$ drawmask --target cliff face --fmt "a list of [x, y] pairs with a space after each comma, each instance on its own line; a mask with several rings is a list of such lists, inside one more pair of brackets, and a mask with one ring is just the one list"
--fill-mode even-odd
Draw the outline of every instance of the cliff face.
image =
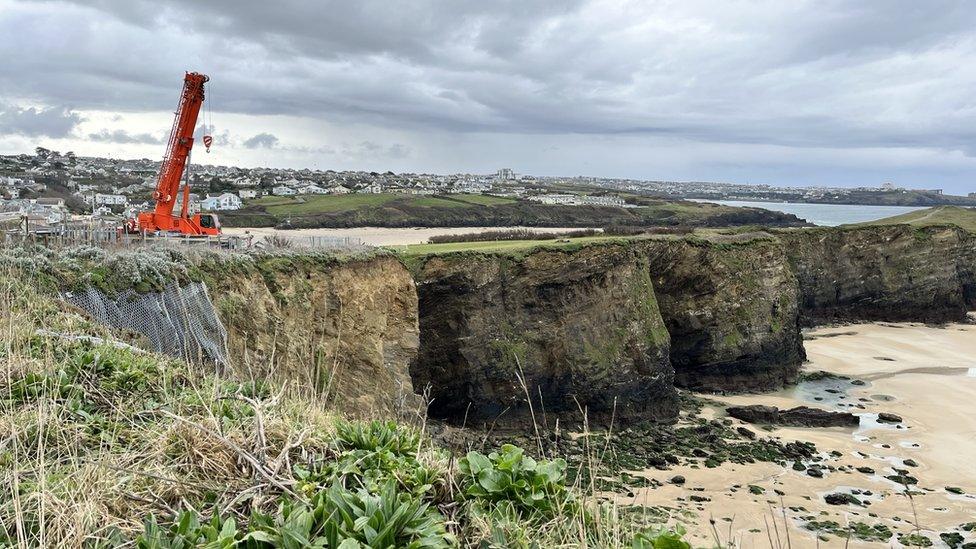
[[701, 390], [720, 391], [758, 390], [779, 387], [795, 379], [800, 365], [805, 358], [798, 320], [798, 286], [781, 244], [769, 237], [738, 242], [716, 243], [690, 239], [645, 241], [639, 245], [649, 259], [649, 267], [660, 309], [671, 338], [671, 358], [678, 385]]
[[935, 227], [917, 228], [904, 225], [841, 229], [819, 229], [791, 232], [780, 235], [800, 284], [801, 318], [806, 325], [842, 320], [870, 320], [942, 322], [964, 319], [968, 309], [976, 308], [976, 279], [974, 273], [976, 241], [972, 234], [953, 227]]
[[456, 254], [429, 257], [418, 274], [421, 339], [420, 354], [411, 370], [416, 388], [430, 387], [432, 415], [470, 424], [500, 420], [509, 422], [528, 419], [527, 393], [531, 396], [537, 422], [553, 422], [553, 416], [579, 418], [581, 408], [586, 408], [590, 422], [602, 423], [614, 416], [619, 420], [670, 419], [677, 416], [677, 402], [669, 359], [669, 337], [659, 313], [646, 259], [626, 245], [601, 245], [572, 250], [539, 250], [522, 257], [511, 255]]
[[419, 404], [410, 379], [408, 365], [415, 357], [419, 344], [416, 294], [413, 280], [404, 266], [395, 258], [385, 257], [342, 261], [314, 256], [259, 256], [249, 261], [221, 262], [205, 265], [211, 297], [227, 332], [232, 367], [241, 375], [255, 379], [275, 376], [326, 395], [344, 411], [358, 416], [395, 414]]

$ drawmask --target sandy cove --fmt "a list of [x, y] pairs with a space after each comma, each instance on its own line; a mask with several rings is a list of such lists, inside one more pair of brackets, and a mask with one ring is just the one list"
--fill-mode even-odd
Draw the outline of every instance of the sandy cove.
[[[712, 546], [715, 538], [708, 520], [713, 516], [723, 544], [730, 538], [743, 548], [768, 548], [767, 522], [773, 531], [772, 514], [777, 517], [779, 536], [786, 548], [786, 522], [792, 547], [843, 547], [845, 541], [828, 532], [823, 540], [803, 526], [811, 521], [835, 521], [842, 527], [854, 522], [886, 525], [895, 535], [890, 540], [871, 542], [851, 540], [854, 547], [900, 547], [896, 535], [912, 533], [915, 512], [923, 532], [938, 547], [945, 547], [938, 534], [957, 531], [969, 542], [976, 541], [976, 531], [960, 531], [959, 525], [976, 520], [976, 325], [951, 325], [943, 328], [912, 324], [866, 324], [815, 329], [805, 334], [808, 359], [804, 372], [824, 371], [865, 381], [863, 386], [840, 380], [844, 392], [829, 392], [830, 382], [808, 382], [791, 389], [769, 394], [711, 397], [715, 404], [702, 411], [706, 417], [725, 416], [723, 405], [766, 404], [787, 408], [802, 405], [849, 411], [862, 416], [859, 429], [773, 428], [768, 430], [734, 420], [735, 426], [745, 426], [764, 436], [814, 442], [830, 467], [849, 466], [850, 471], [825, 471], [823, 479], [771, 463], [740, 465], [728, 463], [713, 469], [684, 466], [665, 471], [651, 470], [640, 473], [664, 483], [664, 487], [637, 489], [634, 497], [617, 497], [620, 504], [669, 505], [679, 499], [674, 519], [687, 524], [694, 544]], [[894, 466], [919, 479], [913, 504], [904, 494], [904, 486], [883, 477], [895, 474]], [[825, 493], [852, 492], [870, 506], [828, 505], [822, 500]], [[904, 419], [903, 427], [876, 422], [877, 412], [897, 413]], [[682, 487], [667, 482], [677, 474], [688, 480]], [[965, 493], [961, 495], [946, 492], [945, 487], [960, 487]], [[749, 492], [749, 484], [765, 491], [760, 496]], [[870, 467], [876, 474], [858, 473], [857, 467]], [[710, 499], [703, 502], [689, 501], [691, 495]], [[783, 491], [782, 505], [775, 490]]]

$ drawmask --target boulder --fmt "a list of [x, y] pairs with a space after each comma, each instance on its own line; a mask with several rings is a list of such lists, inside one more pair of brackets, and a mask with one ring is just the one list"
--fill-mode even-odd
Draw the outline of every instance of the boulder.
[[853, 414], [845, 412], [836, 412], [803, 406], [782, 410], [775, 406], [757, 405], [749, 405], [745, 406], [733, 406], [726, 408], [726, 412], [733, 417], [749, 423], [803, 427], [818, 427], [855, 426], [859, 425], [859, 417]]

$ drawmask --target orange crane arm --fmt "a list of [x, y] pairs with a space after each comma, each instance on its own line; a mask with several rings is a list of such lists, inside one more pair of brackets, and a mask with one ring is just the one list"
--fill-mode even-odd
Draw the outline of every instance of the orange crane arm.
[[216, 215], [212, 213], [195, 214], [191, 218], [188, 214], [190, 188], [188, 180], [183, 189], [183, 201], [181, 212], [174, 216], [174, 209], [183, 177], [194, 141], [193, 136], [198, 116], [204, 100], [204, 84], [210, 80], [208, 76], [194, 72], [187, 72], [178, 108], [168, 142], [166, 152], [161, 165], [156, 188], [152, 196], [155, 202], [154, 210], [141, 212], [134, 218], [127, 221], [124, 229], [129, 233], [174, 233], [188, 236], [221, 235], [220, 224]]
[[[199, 112], [204, 100], [204, 83], [210, 80], [208, 76], [194, 72], [186, 72], [181, 98], [160, 170], [156, 189], [152, 195], [156, 202], [154, 212], [158, 216], [172, 216], [180, 184], [194, 140], [193, 136]], [[188, 206], [184, 200], [183, 210]], [[187, 216], [185, 210], [180, 217]]]

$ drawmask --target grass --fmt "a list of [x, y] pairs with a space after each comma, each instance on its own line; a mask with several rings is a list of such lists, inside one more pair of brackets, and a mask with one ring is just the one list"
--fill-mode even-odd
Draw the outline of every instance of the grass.
[[[265, 206], [268, 212], [275, 215], [298, 215], [310, 213], [329, 212], [336, 212], [357, 209], [363, 207], [379, 207], [404, 195], [388, 194], [348, 194], [344, 195], [310, 195], [299, 198], [289, 197], [287, 202], [280, 202], [276, 200], [271, 203], [260, 203], [265, 197], [254, 203]], [[272, 197], [277, 199], [286, 197]]]
[[422, 207], [441, 208], [463, 208], [469, 206], [462, 201], [454, 200], [450, 198], [446, 198], [433, 196], [418, 196], [412, 200], [413, 205]]
[[778, 214], [763, 211], [680, 201], [671, 201], [634, 195], [628, 197], [637, 207], [548, 205], [526, 200], [474, 194], [422, 195], [384, 193], [380, 194], [317, 195], [298, 197], [264, 197], [247, 202], [241, 210], [223, 213], [222, 221], [228, 226], [274, 226], [285, 223], [294, 228], [380, 226], [385, 227], [471, 227], [475, 226], [604, 227], [608, 226], [637, 227], [694, 225], [699, 226], [720, 226], [770, 223], [774, 225], [789, 224]]
[[403, 255], [412, 257], [465, 251], [496, 252], [523, 250], [539, 247], [554, 248], [564, 248], [593, 243], [625, 240], [621, 237], [607, 236], [592, 236], [594, 237], [571, 238], [564, 242], [560, 240], [523, 240], [443, 243], [433, 244], [419, 244], [394, 247]]
[[6, 267], [0, 275], [0, 546], [45, 547], [235, 547], [404, 547], [496, 546], [543, 547], [687, 547], [679, 533], [625, 517], [614, 504], [596, 502], [596, 493], [584, 485], [566, 482], [563, 460], [533, 460], [514, 447], [503, 447], [500, 454], [456, 456], [432, 443], [422, 418], [397, 424], [391, 421], [347, 422], [332, 402], [301, 384], [246, 381], [125, 345], [115, 334], [68, 309], [49, 290], [37, 288]]
[[451, 196], [455, 199], [472, 204], [487, 206], [492, 206], [502, 204], [510, 204], [518, 201], [517, 199], [487, 195], [461, 194]]
[[907, 224], [921, 227], [937, 225], [955, 225], [971, 232], [976, 232], [976, 208], [968, 208], [956, 206], [936, 206], [936, 207], [919, 210], [900, 215], [869, 222], [858, 224], [862, 226], [873, 225], [886, 225]]

